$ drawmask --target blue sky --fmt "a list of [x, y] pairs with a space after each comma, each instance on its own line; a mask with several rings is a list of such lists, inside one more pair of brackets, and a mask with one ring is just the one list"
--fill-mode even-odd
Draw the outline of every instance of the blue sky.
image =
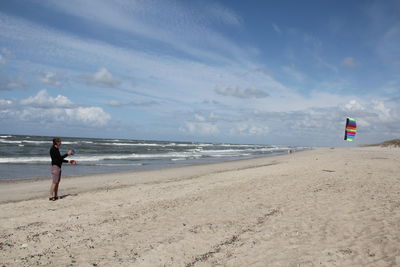
[[[344, 146], [378, 142], [400, 137], [400, 0], [376, 1], [310, 1], [183, 1], [73, 0], [67, 1], [45, 0], [0, 1], [0, 133], [41, 135], [223, 142], [318, 146]], [[358, 134], [354, 143], [343, 142], [345, 117], [354, 117], [358, 123]]]

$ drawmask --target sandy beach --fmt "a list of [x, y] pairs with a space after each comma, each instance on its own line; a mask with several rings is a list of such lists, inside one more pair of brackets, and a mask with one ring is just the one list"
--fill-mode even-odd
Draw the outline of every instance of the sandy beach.
[[363, 147], [359, 148], [322, 148], [285, 155], [221, 163], [160, 170], [132, 172], [69, 178], [63, 179], [60, 185], [60, 194], [63, 198], [54, 202], [48, 201], [48, 191], [51, 179], [0, 183], [0, 266], [256, 266], [400, 266], [400, 148]]

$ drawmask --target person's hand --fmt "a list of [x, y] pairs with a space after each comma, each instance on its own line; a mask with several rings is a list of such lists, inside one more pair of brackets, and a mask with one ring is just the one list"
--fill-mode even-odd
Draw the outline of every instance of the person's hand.
[[74, 160], [70, 160], [69, 162], [71, 165], [75, 165], [78, 163]]
[[67, 152], [68, 157], [69, 156], [73, 155], [73, 151], [71, 150]]

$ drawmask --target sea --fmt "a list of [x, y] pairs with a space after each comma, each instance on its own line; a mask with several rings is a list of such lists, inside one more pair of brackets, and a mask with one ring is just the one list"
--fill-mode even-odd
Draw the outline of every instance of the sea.
[[[215, 143], [199, 142], [159, 141], [146, 140], [110, 139], [71, 137], [61, 137], [62, 141], [60, 152], [64, 154], [71, 150], [75, 150], [75, 154], [66, 158], [78, 161], [76, 165], [63, 164], [63, 176], [78, 176], [90, 174], [99, 174], [125, 171], [146, 170], [201, 164], [252, 158], [263, 156], [283, 154], [290, 152], [307, 149], [307, 147], [279, 146], [275, 145]], [[42, 136], [0, 134], [0, 180], [5, 180], [40, 178], [46, 178], [50, 177], [51, 160], [49, 155], [49, 151], [52, 145], [52, 137]]]

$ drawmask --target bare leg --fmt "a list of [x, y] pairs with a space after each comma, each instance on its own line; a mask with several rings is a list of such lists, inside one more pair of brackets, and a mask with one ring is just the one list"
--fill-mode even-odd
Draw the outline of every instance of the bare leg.
[[55, 197], [57, 198], [58, 196], [58, 191], [59, 183], [57, 183], [56, 185], [55, 183], [54, 196]]
[[52, 174], [52, 184], [50, 190], [50, 200], [56, 200], [58, 196], [58, 189], [61, 176], [61, 169], [58, 167], [54, 165], [51, 172]]
[[51, 187], [50, 188], [50, 195], [49, 196], [50, 198], [55, 196], [55, 192], [57, 184], [52, 183]]

